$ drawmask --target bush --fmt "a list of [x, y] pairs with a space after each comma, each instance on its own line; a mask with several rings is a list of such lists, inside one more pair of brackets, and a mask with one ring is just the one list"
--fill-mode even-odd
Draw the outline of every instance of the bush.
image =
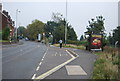
[[85, 46], [87, 42], [88, 41], [76, 41], [68, 40], [67, 43], [68, 44], [80, 45], [84, 45]]
[[95, 62], [97, 64], [101, 64], [105, 62], [105, 60], [104, 59], [100, 59]]
[[8, 40], [9, 38], [10, 33], [10, 29], [7, 27], [3, 29], [2, 34], [2, 39], [4, 40]]
[[2, 31], [0, 31], [0, 41], [2, 38]]

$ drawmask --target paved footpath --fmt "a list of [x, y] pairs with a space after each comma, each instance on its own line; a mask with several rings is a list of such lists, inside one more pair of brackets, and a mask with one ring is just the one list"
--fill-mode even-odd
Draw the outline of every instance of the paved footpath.
[[95, 57], [97, 56], [87, 51], [83, 50], [69, 48], [67, 48], [80, 56], [78, 57], [74, 60], [63, 67], [50, 75], [44, 79], [91, 79], [92, 74], [94, 65], [94, 63], [97, 57]]

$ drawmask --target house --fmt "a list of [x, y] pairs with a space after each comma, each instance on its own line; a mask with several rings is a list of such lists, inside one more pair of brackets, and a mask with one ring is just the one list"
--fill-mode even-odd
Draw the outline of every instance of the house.
[[2, 5], [0, 3], [0, 10], [1, 8], [0, 13], [0, 30], [4, 30], [4, 28], [9, 27], [10, 29], [10, 37], [14, 37], [15, 27], [14, 29], [15, 24], [14, 26], [15, 22], [13, 21], [12, 20], [10, 16], [7, 11], [3, 10], [2, 12]]

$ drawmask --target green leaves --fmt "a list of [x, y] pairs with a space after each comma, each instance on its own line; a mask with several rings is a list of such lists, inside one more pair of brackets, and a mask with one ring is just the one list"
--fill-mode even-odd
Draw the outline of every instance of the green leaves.
[[38, 34], [42, 34], [44, 31], [44, 23], [38, 20], [34, 20], [34, 22], [33, 20], [31, 25], [30, 23], [27, 27], [27, 35], [29, 39], [33, 40], [37, 39]]
[[2, 39], [4, 40], [8, 40], [9, 38], [10, 33], [10, 29], [7, 27], [3, 29], [2, 32]]
[[96, 18], [96, 22], [95, 19], [92, 18], [91, 21], [87, 21], [89, 22], [89, 26], [87, 26], [87, 34], [103, 34], [105, 30], [104, 25], [104, 21], [105, 19], [101, 16], [97, 16]]
[[[48, 21], [45, 25], [45, 29], [46, 37], [50, 37], [48, 36], [53, 35], [53, 43], [58, 43], [60, 39], [62, 39], [64, 43], [65, 38], [64, 40], [65, 36], [65, 26], [66, 28], [65, 24], [66, 26], [66, 21], [64, 20], [62, 20], [58, 22], [57, 23], [53, 21]], [[67, 22], [67, 40], [77, 40], [77, 36], [74, 30], [71, 26], [70, 24], [69, 26]]]

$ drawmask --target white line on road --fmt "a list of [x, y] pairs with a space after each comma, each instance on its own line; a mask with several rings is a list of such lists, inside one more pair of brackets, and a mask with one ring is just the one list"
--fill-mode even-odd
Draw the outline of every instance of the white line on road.
[[41, 62], [38, 64], [41, 65], [43, 63]]
[[37, 72], [39, 70], [40, 66], [38, 66], [36, 70]]
[[72, 58], [61, 64], [46, 72], [39, 76], [35, 78], [36, 80], [39, 79], [43, 79], [48, 76], [54, 72], [58, 70], [64, 66], [72, 61], [78, 57], [75, 57], [70, 53], [66, 50], [71, 56]]
[[60, 56], [62, 56], [61, 53]]
[[71, 54], [70, 53], [67, 49], [66, 52], [73, 58], [75, 57]]
[[[43, 56], [41, 61], [45, 60], [43, 59], [47, 53], [48, 49], [47, 47], [47, 49]], [[36, 70], [37, 72], [40, 68], [40, 64], [41, 66], [42, 62], [40, 62], [38, 68], [37, 66]], [[36, 74], [34, 74], [32, 78], [33, 79], [35, 79], [36, 78]]]
[[32, 79], [35, 79], [36, 75], [35, 73], [32, 77]]

